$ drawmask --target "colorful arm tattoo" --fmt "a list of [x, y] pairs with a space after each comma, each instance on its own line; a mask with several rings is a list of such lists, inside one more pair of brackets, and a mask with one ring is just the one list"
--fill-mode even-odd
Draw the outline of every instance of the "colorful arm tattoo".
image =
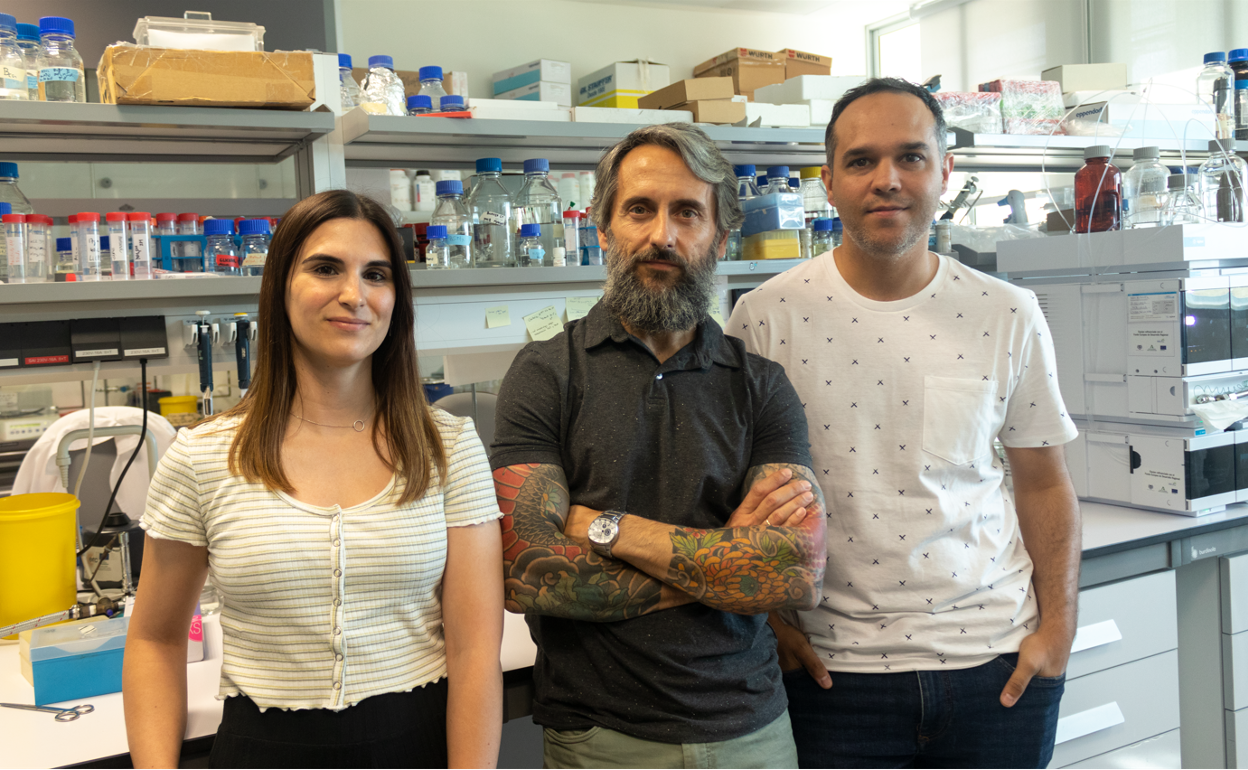
[[504, 555], [505, 607], [512, 612], [555, 616], [586, 621], [607, 622], [631, 618], [671, 606], [663, 600], [663, 583], [620, 561], [606, 558], [581, 548], [562, 534], [569, 510], [569, 496], [564, 469], [554, 464], [518, 464], [494, 470], [497, 499], [504, 516], [502, 525]]
[[804, 466], [792, 464], [765, 464], [753, 467], [747, 472], [742, 491], [747, 491], [758, 480], [781, 468], [790, 468], [794, 475], [810, 482], [814, 500], [808, 505], [805, 519], [798, 526], [763, 526], [702, 530], [678, 528], [670, 536], [672, 550], [667, 582], [688, 593], [701, 604], [737, 614], [754, 614], [781, 609], [812, 610], [817, 603], [826, 563], [826, 509], [822, 493], [812, 471]]

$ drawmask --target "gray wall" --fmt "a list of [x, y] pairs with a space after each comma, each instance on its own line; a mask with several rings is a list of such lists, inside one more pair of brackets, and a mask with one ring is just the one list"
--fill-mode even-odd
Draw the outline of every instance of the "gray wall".
[[133, 42], [133, 31], [137, 19], [146, 16], [182, 17], [185, 10], [209, 11], [215, 20], [252, 22], [265, 27], [265, 51], [311, 49], [336, 51], [336, 34], [332, 0], [128, 0], [5, 0], [0, 10], [16, 17], [19, 22], [36, 24], [41, 16], [63, 16], [75, 21], [76, 45], [88, 69], [96, 66], [106, 46], [119, 42]]

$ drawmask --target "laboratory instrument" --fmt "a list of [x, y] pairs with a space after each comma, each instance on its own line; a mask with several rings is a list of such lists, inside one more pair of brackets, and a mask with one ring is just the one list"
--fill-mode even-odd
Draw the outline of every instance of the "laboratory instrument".
[[35, 101], [39, 100], [38, 81], [38, 56], [41, 45], [38, 25], [22, 23], [18, 23], [16, 42], [24, 57], [28, 95], [28, 100]]
[[239, 233], [242, 238], [241, 253], [241, 273], [246, 276], [262, 276], [269, 249], [270, 239], [270, 225], [267, 219], [258, 218], [256, 219], [245, 219], [240, 222], [238, 227]]
[[25, 101], [29, 99], [26, 58], [18, 44], [17, 37], [17, 23], [15, 17], [0, 12], [0, 100], [20, 100]]
[[50, 102], [86, 102], [84, 61], [74, 47], [75, 33], [74, 23], [68, 18], [48, 16], [40, 19], [41, 46], [38, 59], [39, 99]]
[[1133, 164], [1123, 175], [1122, 181], [1123, 197], [1123, 228], [1144, 228], [1161, 226], [1170, 170], [1160, 162], [1160, 150], [1157, 146], [1138, 147], [1133, 150]]
[[438, 202], [430, 221], [432, 225], [443, 225], [446, 229], [446, 244], [449, 250], [449, 266], [460, 267], [473, 267], [471, 246], [472, 238], [472, 219], [463, 201], [462, 184], [461, 180], [444, 180], [436, 183]]
[[544, 245], [541, 239], [541, 225], [536, 223], [525, 223], [520, 226], [520, 240], [518, 248], [518, 260], [521, 267], [539, 267], [547, 265]]
[[1225, 52], [1211, 52], [1204, 55], [1204, 68], [1198, 73], [1196, 86], [1198, 101], [1211, 107], [1214, 114], [1214, 123], [1215, 137], [1219, 139], [1233, 138], [1234, 113], [1233, 94], [1235, 72], [1226, 64], [1227, 58]]
[[1118, 168], [1109, 162], [1113, 149], [1107, 145], [1094, 145], [1084, 149], [1085, 165], [1075, 173], [1075, 199], [1076, 232], [1083, 233], [1117, 230], [1121, 228], [1121, 198], [1122, 176]]
[[94, 711], [94, 706], [89, 704], [83, 705], [77, 705], [70, 708], [61, 708], [50, 706], [44, 706], [4, 703], [0, 703], [0, 707], [49, 713], [54, 713], [56, 722], [70, 722], [76, 720], [81, 716]]
[[232, 276], [241, 275], [238, 252], [236, 250], [234, 240], [234, 222], [228, 219], [210, 219], [204, 221], [203, 226], [206, 243], [202, 271]]
[[[516, 225], [539, 224], [541, 246], [546, 266], [553, 266], [553, 249], [563, 241], [562, 216], [563, 209], [557, 190], [549, 178], [549, 161], [539, 158], [524, 160], [525, 182], [515, 197]], [[518, 251], [518, 257], [523, 255]]]
[[450, 259], [450, 248], [447, 243], [447, 227], [443, 225], [429, 225], [426, 231], [427, 243], [425, 249], [425, 260], [427, 269], [444, 269], [458, 267], [458, 265], [452, 263]]
[[483, 158], [476, 161], [476, 177], [474, 185], [464, 200], [464, 205], [471, 219], [472, 235], [471, 253], [475, 267], [516, 267], [516, 262], [512, 235], [513, 209], [512, 197], [501, 182], [502, 164], [500, 158]]
[[1203, 214], [1206, 220], [1222, 222], [1245, 222], [1245, 180], [1248, 176], [1248, 166], [1231, 148], [1234, 141], [1211, 140], [1208, 145], [1209, 155], [1198, 171], [1200, 196]]
[[420, 86], [419, 95], [430, 97], [431, 105], [440, 105], [442, 98], [448, 95], [443, 86], [443, 72], [441, 66], [424, 66], [419, 69]]

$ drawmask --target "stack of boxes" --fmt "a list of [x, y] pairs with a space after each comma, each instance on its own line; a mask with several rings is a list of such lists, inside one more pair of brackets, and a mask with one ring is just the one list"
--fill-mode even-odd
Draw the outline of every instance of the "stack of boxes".
[[[835, 102], [848, 90], [863, 83], [866, 76], [838, 76], [805, 74], [791, 77], [782, 83], [761, 87], [755, 91], [756, 107], [792, 108], [801, 106], [808, 112], [807, 125], [823, 127], [829, 123]], [[749, 124], [765, 126], [779, 125], [792, 126], [799, 123], [781, 121], [795, 119], [782, 111], [776, 110], [773, 114], [764, 109], [756, 121]]]
[[493, 95], [495, 99], [551, 102], [563, 107], [572, 107], [571, 65], [567, 62], [543, 59], [539, 59], [522, 65], [498, 72], [493, 74]]
[[690, 112], [693, 123], [733, 124], [744, 120], [746, 115], [746, 104], [735, 95], [733, 81], [728, 77], [700, 78], [683, 80], [639, 98], [637, 103], [642, 110], [677, 110]]
[[638, 98], [671, 85], [670, 68], [666, 65], [641, 59], [614, 63], [579, 79], [577, 105], [587, 107], [639, 109]]
[[750, 101], [754, 101], [755, 90], [766, 86], [783, 83], [787, 80], [802, 75], [830, 75], [831, 57], [789, 49], [771, 52], [742, 48], [736, 48], [697, 65], [694, 69], [694, 78], [731, 77], [736, 94], [744, 96]]

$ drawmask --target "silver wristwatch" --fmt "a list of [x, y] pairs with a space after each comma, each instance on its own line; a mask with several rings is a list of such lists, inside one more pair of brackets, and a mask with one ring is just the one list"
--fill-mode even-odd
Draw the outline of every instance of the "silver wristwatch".
[[590, 523], [588, 530], [588, 538], [594, 550], [601, 555], [610, 558], [612, 554], [612, 548], [619, 536], [619, 521], [626, 513], [621, 511], [605, 511]]

